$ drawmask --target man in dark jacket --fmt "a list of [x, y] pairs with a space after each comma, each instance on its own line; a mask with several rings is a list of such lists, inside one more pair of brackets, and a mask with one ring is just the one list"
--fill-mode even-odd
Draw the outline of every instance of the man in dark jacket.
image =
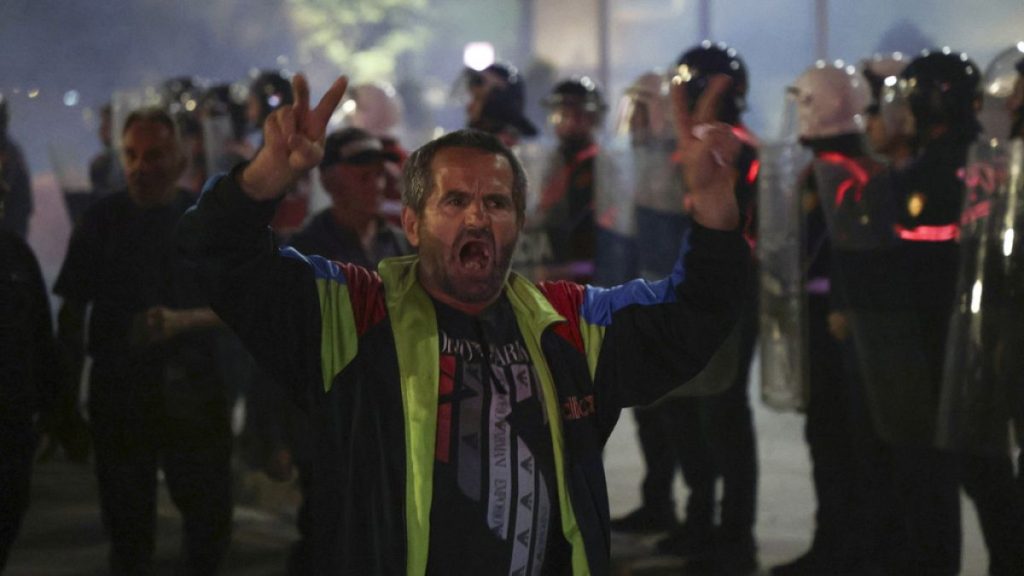
[[[28, 506], [31, 472], [37, 437], [37, 423], [53, 404], [58, 378], [56, 357], [47, 291], [38, 263], [30, 248], [21, 238], [5, 230], [0, 230], [0, 574]], [[0, 217], [4, 211], [6, 187], [0, 181]]]
[[258, 359], [309, 413], [316, 440], [313, 552], [317, 573], [330, 574], [609, 574], [609, 508], [600, 451], [623, 407], [650, 402], [698, 373], [731, 329], [745, 275], [748, 250], [739, 232], [731, 162], [740, 147], [729, 127], [706, 122], [727, 82], [717, 81], [694, 114], [703, 127], [698, 131], [682, 104], [678, 124], [696, 224], [673, 276], [658, 283], [634, 282], [606, 291], [564, 282], [535, 285], [508, 270], [522, 224], [527, 182], [517, 158], [494, 137], [474, 131], [455, 132], [426, 145], [410, 156], [404, 172], [403, 229], [419, 255], [382, 261], [377, 275], [360, 267], [273, 249], [267, 228], [278, 197], [303, 173], [320, 162], [326, 122], [345, 91], [346, 79], [339, 79], [312, 111], [305, 78], [295, 77], [296, 105], [277, 111], [265, 125], [265, 146], [252, 162], [210, 182], [196, 209], [185, 215], [178, 229], [179, 247], [202, 267], [217, 313], [237, 331]]
[[176, 183], [185, 163], [175, 122], [167, 112], [155, 109], [133, 112], [124, 123], [122, 143], [127, 189], [104, 197], [90, 207], [76, 227], [54, 291], [64, 298], [59, 317], [59, 334], [72, 366], [81, 362], [86, 305], [90, 305], [88, 351], [92, 357], [89, 404], [101, 509], [110, 544], [111, 574], [143, 574], [152, 570], [156, 523], [157, 469], [163, 469], [170, 495], [183, 515], [181, 574], [215, 574], [227, 550], [231, 531], [230, 465], [231, 437], [227, 393], [217, 368], [214, 340], [220, 323], [199, 293], [191, 271], [176, 256], [171, 243], [173, 228], [192, 200]]

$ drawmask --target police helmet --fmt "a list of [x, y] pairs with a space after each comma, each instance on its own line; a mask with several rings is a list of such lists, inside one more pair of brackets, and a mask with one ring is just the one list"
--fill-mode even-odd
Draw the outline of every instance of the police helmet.
[[748, 89], [748, 75], [746, 67], [738, 52], [724, 43], [714, 43], [707, 40], [685, 52], [677, 59], [676, 74], [686, 87], [688, 100], [691, 108], [695, 106], [696, 102], [707, 87], [712, 77], [718, 74], [723, 74], [729, 77], [732, 81], [724, 96], [718, 111], [719, 120], [732, 124], [738, 124], [740, 115], [746, 108], [746, 96]]
[[926, 51], [909, 63], [900, 76], [900, 90], [907, 101], [915, 122], [917, 133], [919, 137], [935, 126], [945, 126], [970, 138], [976, 136], [979, 130], [977, 115], [981, 105], [981, 72], [966, 54], [952, 51], [948, 47], [941, 50]]

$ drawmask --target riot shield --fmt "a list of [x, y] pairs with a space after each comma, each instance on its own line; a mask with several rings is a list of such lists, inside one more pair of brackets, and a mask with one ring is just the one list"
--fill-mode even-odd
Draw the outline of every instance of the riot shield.
[[245, 141], [245, 133], [248, 127], [245, 108], [248, 87], [240, 83], [224, 83], [209, 87], [200, 98], [196, 116], [200, 126], [206, 174], [211, 175], [229, 171], [237, 164], [254, 156], [255, 150]]
[[762, 146], [758, 196], [758, 233], [757, 254], [760, 265], [760, 303], [761, 395], [764, 403], [777, 410], [798, 410], [805, 405], [808, 372], [806, 352], [807, 331], [803, 260], [803, 215], [799, 185], [800, 172], [811, 160], [810, 153], [796, 142], [782, 142]]
[[248, 159], [248, 155], [251, 151], [244, 141], [236, 136], [235, 128], [229, 115], [222, 113], [211, 112], [204, 115], [201, 121], [206, 173], [212, 175], [229, 171], [237, 164]]
[[1008, 420], [1023, 416], [1013, 411], [1020, 409], [1020, 384], [1024, 371], [1024, 262], [1021, 252], [1024, 248], [1015, 234], [1023, 209], [1021, 196], [1024, 190], [1024, 143], [1020, 140], [991, 139], [975, 145], [965, 173], [967, 189], [961, 223], [960, 271], [956, 304], [951, 316], [937, 426], [937, 442], [940, 447], [957, 450], [1005, 455], [1008, 450]]
[[630, 150], [621, 146], [615, 145], [602, 149], [594, 161], [594, 208], [595, 230], [594, 271], [592, 282], [600, 286], [611, 286], [623, 283], [636, 277], [636, 220], [634, 206], [634, 195], [636, 191], [634, 180], [633, 158]]
[[645, 146], [639, 146], [633, 149], [632, 162], [636, 184], [635, 203], [636, 237], [637, 245], [643, 248], [637, 252], [637, 271], [640, 277], [649, 280], [656, 280], [668, 276], [672, 271], [679, 254], [679, 248], [690, 224], [690, 220], [683, 210], [684, 187], [680, 167], [672, 158], [675, 149], [674, 142], [660, 142]]
[[122, 144], [121, 139], [125, 120], [133, 111], [143, 108], [154, 106], [160, 106], [164, 104], [164, 99], [159, 89], [154, 85], [135, 88], [124, 89], [113, 92], [111, 99], [111, 109], [113, 126], [112, 133], [114, 150], [120, 150]]

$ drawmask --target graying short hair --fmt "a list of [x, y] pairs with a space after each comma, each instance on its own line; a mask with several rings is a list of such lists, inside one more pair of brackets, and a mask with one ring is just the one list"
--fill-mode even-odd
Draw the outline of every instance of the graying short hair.
[[402, 204], [411, 208], [418, 215], [422, 215], [433, 184], [431, 167], [433, 159], [440, 150], [451, 148], [468, 148], [500, 155], [508, 161], [513, 172], [512, 196], [517, 216], [517, 221], [522, 222], [525, 217], [527, 182], [526, 172], [516, 155], [495, 136], [478, 130], [464, 129], [449, 133], [422, 146], [413, 152], [405, 162], [402, 175]]
[[167, 111], [159, 107], [147, 107], [133, 110], [124, 121], [121, 133], [123, 137], [134, 124], [142, 122], [150, 122], [167, 127], [176, 143], [181, 143], [181, 133], [178, 124], [172, 115]]

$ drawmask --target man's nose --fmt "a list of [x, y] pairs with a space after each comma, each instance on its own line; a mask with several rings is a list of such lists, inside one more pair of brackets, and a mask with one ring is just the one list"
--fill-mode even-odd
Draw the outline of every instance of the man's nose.
[[476, 198], [470, 202], [466, 212], [466, 218], [467, 224], [483, 227], [489, 224], [490, 220], [490, 215], [486, 208], [484, 198]]

